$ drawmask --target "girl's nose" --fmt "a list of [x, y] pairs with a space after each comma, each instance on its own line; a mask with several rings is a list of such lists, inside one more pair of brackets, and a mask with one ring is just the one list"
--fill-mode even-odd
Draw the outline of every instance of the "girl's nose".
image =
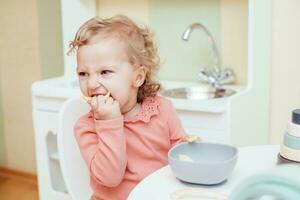
[[96, 78], [91, 77], [88, 81], [88, 86], [90, 90], [93, 90], [101, 86], [102, 86], [102, 85], [98, 79]]

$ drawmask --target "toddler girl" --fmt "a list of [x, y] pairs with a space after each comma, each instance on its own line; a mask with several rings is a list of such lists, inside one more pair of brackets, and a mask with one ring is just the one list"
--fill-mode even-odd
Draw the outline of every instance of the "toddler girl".
[[94, 193], [91, 199], [118, 200], [125, 200], [133, 188], [145, 177], [156, 170], [168, 164], [167, 153], [171, 147], [186, 137], [185, 133], [170, 101], [158, 96], [157, 93], [161, 86], [152, 78], [159, 66], [159, 59], [149, 30], [138, 26], [127, 17], [119, 15], [108, 19], [93, 18], [83, 24], [77, 32], [74, 40], [70, 43], [71, 51], [75, 50], [77, 58], [77, 73], [79, 78], [80, 88], [84, 96], [88, 97], [87, 101], [91, 107], [91, 111], [79, 119], [74, 128], [76, 138], [85, 161], [89, 169], [92, 189]]

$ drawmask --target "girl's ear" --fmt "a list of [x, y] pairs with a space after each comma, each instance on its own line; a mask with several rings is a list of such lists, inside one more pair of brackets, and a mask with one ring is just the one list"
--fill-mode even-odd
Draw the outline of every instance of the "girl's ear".
[[148, 70], [147, 69], [145, 66], [141, 66], [136, 69], [134, 78], [133, 82], [133, 86], [138, 88], [139, 87], [144, 83], [147, 73]]

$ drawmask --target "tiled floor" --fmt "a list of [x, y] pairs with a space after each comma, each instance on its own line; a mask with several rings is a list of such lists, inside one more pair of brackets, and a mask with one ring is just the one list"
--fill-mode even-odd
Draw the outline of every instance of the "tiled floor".
[[0, 177], [0, 200], [38, 200], [38, 189], [36, 185], [22, 181], [17, 180], [13, 179], [6, 178]]

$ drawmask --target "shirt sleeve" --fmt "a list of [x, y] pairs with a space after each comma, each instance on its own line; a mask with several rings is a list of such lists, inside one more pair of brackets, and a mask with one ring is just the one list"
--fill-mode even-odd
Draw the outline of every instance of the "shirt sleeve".
[[169, 102], [168, 105], [168, 124], [169, 128], [170, 140], [171, 146], [173, 146], [178, 143], [180, 143], [181, 139], [182, 139], [187, 135], [185, 131], [182, 126], [181, 121], [179, 118], [177, 113], [171, 102]]
[[107, 120], [79, 119], [74, 128], [75, 137], [79, 146], [82, 155], [89, 168], [91, 178], [95, 179], [98, 183], [104, 186], [109, 187], [114, 187], [120, 184], [124, 176], [125, 171], [127, 163], [126, 148], [126, 141], [124, 132], [123, 127], [123, 116], [115, 119]]

